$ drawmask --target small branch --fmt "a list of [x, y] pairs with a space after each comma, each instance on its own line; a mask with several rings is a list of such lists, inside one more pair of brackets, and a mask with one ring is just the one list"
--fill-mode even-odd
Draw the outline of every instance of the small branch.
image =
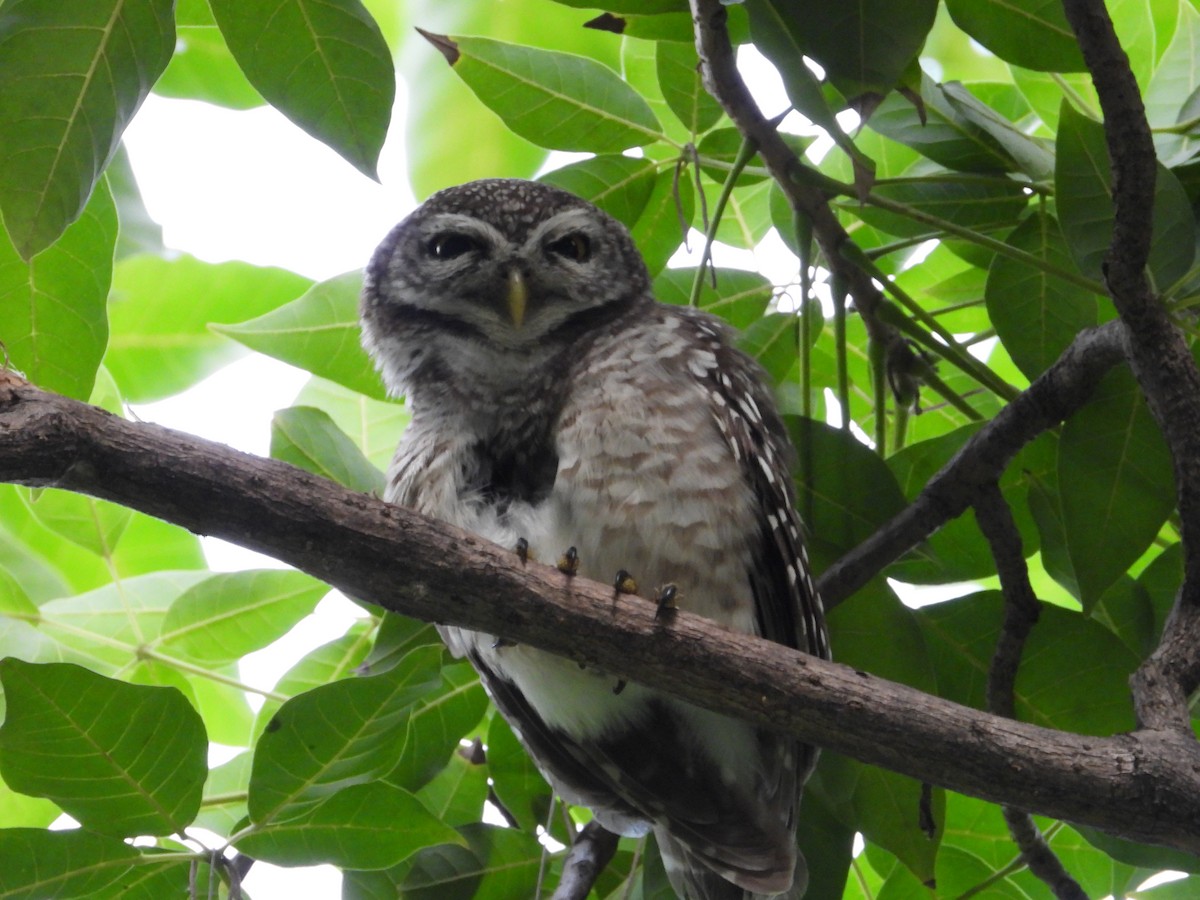
[[[152, 424], [129, 422], [100, 409], [39, 390], [10, 374], [0, 374], [0, 480], [72, 490], [111, 500], [204, 534], [214, 535], [280, 559], [352, 595], [404, 614], [499, 635], [658, 689], [699, 705], [952, 790], [1104, 830], [1128, 838], [1200, 854], [1200, 745], [1179, 733], [1153, 731], [1107, 737], [1081, 736], [1008, 720], [740, 633], [681, 610], [667, 622], [657, 616], [654, 604], [537, 563], [520, 564], [514, 554], [466, 532], [352, 491], [278, 461], [263, 459]], [[996, 471], [997, 449], [989, 444], [965, 448], [950, 466]], [[1058, 410], [1063, 400], [1035, 394]]]
[[1045, 883], [1059, 900], [1089, 900], [1087, 895], [1075, 879], [1066, 871], [1058, 857], [1050, 847], [1028, 813], [1010, 806], [1004, 806], [1002, 812], [1011, 835], [1020, 850], [1022, 860], [1033, 874]]
[[1123, 358], [1123, 328], [1115, 322], [1081, 332], [1060, 358], [1023, 393], [1011, 402], [967, 442], [952, 460], [930, 480], [915, 500], [861, 544], [826, 570], [818, 581], [818, 589], [829, 609], [861, 588], [883, 568], [923, 540], [952, 518], [962, 514], [973, 502], [981, 489], [995, 482], [1020, 449], [1039, 434], [1058, 425], [1086, 402], [1099, 379]]
[[[1010, 509], [996, 483], [980, 492], [975, 504], [977, 522], [988, 543], [997, 567], [1005, 603], [1005, 616], [987, 680], [987, 704], [991, 712], [1015, 719], [1015, 683], [1026, 639], [1039, 618], [1040, 606], [1029, 579], [1020, 535]], [[1031, 872], [1048, 886], [1059, 900], [1089, 900], [1078, 882], [1068, 873], [1027, 812], [1005, 804], [1003, 815], [1023, 860]]]
[[768, 171], [783, 191], [794, 211], [808, 219], [832, 274], [844, 280], [855, 300], [869, 333], [884, 344], [898, 338], [888, 326], [876, 320], [873, 312], [883, 300], [870, 275], [840, 253], [850, 239], [829, 204], [826, 194], [819, 188], [794, 177], [801, 168], [800, 160], [757, 106], [739, 72], [726, 26], [727, 12], [720, 0], [690, 0], [697, 47], [706, 88], [721, 105], [743, 137], [756, 147]]
[[616, 851], [619, 840], [619, 836], [605, 829], [593, 820], [580, 830], [565, 859], [561, 878], [551, 900], [585, 900], [599, 875], [612, 859]]
[[1111, 165], [1114, 212], [1113, 238], [1105, 261], [1106, 282], [1115, 307], [1127, 328], [1129, 363], [1172, 453], [1184, 550], [1184, 579], [1160, 645], [1133, 678], [1135, 708], [1141, 725], [1191, 734], [1187, 697], [1200, 685], [1200, 375], [1183, 335], [1173, 324], [1145, 274], [1151, 245], [1156, 164], [1155, 151], [1138, 85], [1102, 0], [1063, 0], [1063, 5], [1093, 79], [1100, 102]]
[[996, 564], [1004, 599], [1005, 611], [1001, 631], [989, 670], [987, 685], [987, 706], [992, 713], [1015, 719], [1014, 695], [1016, 678], [1025, 642], [1040, 614], [1040, 605], [1029, 580], [1021, 539], [1011, 512], [997, 485], [993, 483], [979, 493], [974, 505], [978, 525], [988, 543]]

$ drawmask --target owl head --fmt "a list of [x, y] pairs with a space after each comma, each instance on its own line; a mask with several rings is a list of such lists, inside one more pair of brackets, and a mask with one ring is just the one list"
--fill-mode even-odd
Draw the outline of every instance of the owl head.
[[621, 313], [649, 299], [649, 275], [626, 228], [589, 202], [550, 185], [514, 179], [489, 179], [441, 190], [393, 229], [376, 251], [367, 269], [360, 306], [364, 342], [392, 390], [402, 392], [427, 377], [447, 379], [460, 367], [504, 365], [496, 378], [513, 369], [513, 359], [535, 365]]

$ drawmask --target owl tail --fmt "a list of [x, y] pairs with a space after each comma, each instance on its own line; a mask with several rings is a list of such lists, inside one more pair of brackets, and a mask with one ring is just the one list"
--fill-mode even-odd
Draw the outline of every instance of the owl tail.
[[655, 829], [655, 835], [669, 880], [681, 900], [801, 900], [807, 887], [808, 873], [805, 857], [797, 851], [790, 887], [782, 886], [783, 878], [777, 869], [766, 871], [754, 871], [748, 868], [735, 870], [722, 866], [723, 875], [713, 869], [714, 860], [701, 854], [661, 829]]

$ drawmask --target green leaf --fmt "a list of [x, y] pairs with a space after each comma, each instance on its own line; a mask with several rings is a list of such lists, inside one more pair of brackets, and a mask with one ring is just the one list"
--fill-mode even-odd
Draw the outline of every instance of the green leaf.
[[928, 76], [922, 75], [920, 94], [925, 106], [921, 112], [907, 99], [895, 93], [886, 98], [867, 121], [868, 127], [882, 135], [912, 148], [933, 161], [953, 170], [980, 173], [1011, 171], [1020, 168], [1012, 157], [987, 129], [982, 128], [961, 112], [961, 98], [954, 102]]
[[[697, 146], [697, 150], [701, 157], [700, 167], [716, 184], [724, 184], [729, 174], [729, 169], [743, 150], [744, 140], [736, 127], [724, 127], [715, 129], [705, 134]], [[738, 179], [738, 185], [746, 185], [766, 180], [767, 176], [743, 170]], [[803, 141], [798, 144], [793, 143], [792, 136], [788, 135], [786, 139], [801, 156], [809, 141]], [[762, 159], [756, 154], [750, 158], [747, 166], [762, 166]], [[725, 164], [724, 168], [710, 164], [711, 160]]]
[[6, 861], [0, 869], [0, 896], [30, 900], [43, 897], [70, 898], [95, 898], [116, 896], [119, 884], [126, 882], [139, 856], [138, 850], [121, 840], [80, 829], [52, 831], [32, 828], [0, 828], [0, 858]]
[[438, 689], [420, 700], [410, 716], [408, 730], [398, 764], [385, 779], [413, 791], [423, 787], [446, 766], [448, 757], [458, 748], [460, 740], [479, 723], [488, 707], [488, 699], [476, 673], [468, 662], [459, 662], [444, 666], [441, 672], [442, 682]]
[[[747, 329], [762, 319], [774, 292], [772, 284], [760, 274], [744, 270], [719, 268], [715, 270], [716, 287], [710, 273], [706, 271], [702, 284], [698, 307], [719, 316], [738, 329]], [[683, 306], [688, 305], [696, 273], [696, 268], [673, 268], [665, 270], [654, 280], [653, 288], [656, 298], [661, 302]]]
[[8, 702], [7, 716], [0, 730], [0, 773], [14, 790], [53, 800], [88, 829], [114, 836], [159, 835], [182, 831], [197, 814], [206, 772], [207, 739], [201, 718], [178, 691], [168, 688], [137, 686], [114, 681], [69, 663], [36, 665], [9, 658], [0, 662], [0, 677]]
[[[1148, 82], [1138, 81], [1146, 85], [1144, 97], [1147, 118], [1153, 129], [1164, 129], [1195, 117], [1197, 74], [1200, 69], [1200, 13], [1192, 3], [1178, 3], [1179, 20], [1175, 33]], [[1188, 134], [1154, 133], [1154, 140], [1159, 159], [1171, 168], [1193, 157], [1200, 145], [1194, 127]]]
[[792, 313], [769, 313], [750, 325], [738, 339], [739, 348], [754, 358], [767, 372], [776, 384], [781, 384], [796, 363], [800, 338], [800, 318]]
[[329, 590], [327, 586], [300, 572], [291, 570], [265, 569], [213, 574], [185, 591], [173, 601], [163, 621], [157, 643], [163, 651], [211, 664], [233, 662], [268, 645], [285, 634], [302, 618], [312, 612], [317, 603]]
[[188, 25], [178, 22], [176, 50], [163, 74], [154, 85], [154, 93], [167, 97], [200, 100], [232, 109], [243, 110], [261, 106], [266, 102], [262, 96], [249, 82], [239, 67], [224, 38], [212, 21], [206, 25]]
[[105, 559], [111, 559], [118, 543], [133, 514], [128, 508], [80, 494], [51, 488], [34, 490], [20, 489], [20, 495], [38, 521], [55, 533]]
[[191, 386], [245, 353], [243, 348], [209, 329], [210, 323], [234, 324], [266, 313], [302, 295], [313, 281], [284, 269], [256, 266], [238, 261], [208, 263], [185, 254], [166, 258], [142, 255], [120, 261], [115, 268], [109, 310], [111, 333], [105, 363], [118, 383], [125, 399], [133, 403], [149, 402], [171, 395]]
[[[1059, 116], [1060, 124], [1057, 141], [1056, 198], [1063, 234], [1081, 272], [1095, 279], [1103, 281], [1103, 262], [1112, 238], [1113, 210], [1111, 196], [1111, 173], [1106, 142], [1102, 125], [1078, 112], [1065, 99]], [[1153, 217], [1153, 232], [1148, 267], [1159, 290], [1165, 290], [1189, 272], [1195, 253], [1195, 222], [1186, 192], [1175, 175], [1159, 163], [1157, 167]]]
[[283, 705], [264, 730], [255, 751], [249, 794], [249, 814], [256, 826], [285, 821], [309, 812], [315, 805], [343, 788], [376, 780], [394, 766], [396, 749], [401, 744], [413, 705], [440, 683], [441, 648], [425, 647], [413, 651], [399, 665], [380, 675], [334, 682], [293, 698]]
[[668, 170], [658, 173], [651, 194], [641, 215], [629, 230], [641, 253], [652, 278], [663, 269], [684, 240], [693, 220], [695, 208], [695, 192], [690, 182], [681, 176], [677, 185], [674, 170]]
[[209, 0], [212, 11], [230, 50], [247, 78], [266, 100], [310, 135], [327, 144], [366, 176], [377, 179], [377, 160], [390, 122], [395, 86], [391, 54], [373, 18], [358, 0]]
[[553, 799], [551, 789], [516, 737], [507, 721], [497, 713], [492, 716], [486, 739], [488, 768], [494, 790], [500, 802], [526, 832], [534, 834], [539, 826], [544, 824]]
[[106, 170], [106, 179], [115, 203], [119, 225], [116, 255], [117, 260], [139, 253], [162, 253], [164, 249], [161, 226], [151, 217], [145, 205], [127, 153], [122, 143]]
[[382, 496], [384, 485], [384, 474], [370, 463], [345, 432], [341, 431], [326, 412], [312, 407], [296, 406], [276, 412], [272, 420], [271, 433], [271, 456], [336, 482], [353, 490]]
[[[1031, 381], [1054, 362], [1082, 329], [1096, 324], [1098, 314], [1096, 296], [1084, 288], [998, 253], [989, 269], [985, 295], [988, 313], [998, 335], [1014, 362]], [[1005, 241], [1009, 246], [1028, 253], [1065, 272], [1075, 272], [1075, 267], [1056, 219], [1038, 210], [1010, 233]]]
[[1032, 70], [1055, 72], [1076, 72], [1087, 71], [1073, 33], [1060, 3], [1043, 0], [946, 0], [947, 8], [958, 27], [1003, 60]]
[[121, 135], [170, 57], [175, 44], [172, 0], [62, 0], [52, 3], [35, 0], [7, 0], [0, 15], [0, 212], [17, 253], [27, 260], [49, 247], [82, 212], [120, 140]]
[[228, 837], [237, 831], [240, 824], [247, 816], [245, 795], [251, 772], [252, 754], [244, 751], [222, 765], [211, 768], [205, 784], [204, 797], [200, 811], [194, 823], [195, 827], [207, 829], [223, 837]]
[[1023, 121], [1031, 110], [1012, 85], [994, 85], [974, 84], [970, 90], [961, 83], [952, 82], [938, 85], [938, 89], [949, 105], [962, 119], [986, 132], [1013, 159], [1019, 169], [1035, 182], [1052, 183], [1055, 163], [1053, 147], [1046, 139], [1029, 135], [1017, 124], [977, 97], [976, 92], [986, 95], [988, 87], [999, 88], [993, 95], [994, 100], [1008, 99], [1008, 106], [1018, 105], [1022, 108], [1013, 115], [1020, 115]]
[[775, 0], [746, 0], [753, 40], [757, 49], [770, 59], [780, 73], [789, 99], [796, 109], [828, 134], [852, 162], [854, 182], [865, 186], [873, 175], [875, 163], [873, 159], [859, 150], [852, 139], [841, 127], [817, 78], [804, 62], [804, 36], [799, 22], [787, 15], [784, 4]]
[[896, 84], [920, 51], [933, 24], [938, 5], [937, 0], [914, 0], [901, 4], [885, 0], [857, 0], [845, 3], [830, 3], [825, 0], [766, 0], [750, 4], [751, 21], [768, 16], [764, 7], [770, 7], [772, 21], [787, 31], [801, 53], [817, 62], [824, 70], [828, 79], [844, 96], [852, 98], [867, 94], [886, 95]]
[[[963, 515], [950, 521], [897, 562], [887, 568], [887, 575], [907, 582], [921, 584], [947, 583], [982, 578], [994, 573], [995, 563], [987, 543], [970, 515]], [[888, 458], [887, 463], [908, 499], [912, 500], [920, 493], [931, 477], [943, 467], [980, 428], [972, 423], [939, 436], [910, 444]]]
[[450, 37], [422, 32], [444, 56], [475, 95], [517, 134], [547, 149], [608, 153], [650, 143], [661, 138], [661, 126], [643, 98], [627, 85], [616, 73], [596, 61], [574, 55], [474, 37]]
[[53, 245], [39, 251], [26, 263], [14, 247], [0, 232], [0, 336], [12, 365], [41, 387], [84, 401], [89, 399], [108, 336], [105, 301], [108, 294], [118, 227], [116, 209], [106, 183], [95, 188], [83, 214], [72, 212], [72, 223]]
[[385, 470], [392, 460], [400, 437], [410, 418], [410, 413], [403, 404], [373, 399], [330, 381], [314, 376], [296, 397], [295, 404], [316, 407], [329, 414], [337, 426], [354, 440], [355, 444], [376, 468]]
[[489, 791], [487, 768], [483, 763], [482, 746], [478, 745], [480, 759], [468, 758], [471, 753], [461, 748], [451, 754], [447, 763], [432, 780], [417, 792], [417, 796], [427, 808], [452, 828], [481, 822]]
[[664, 41], [656, 45], [656, 67], [660, 86], [666, 101], [678, 119], [692, 135], [699, 135], [716, 124], [723, 114], [722, 106], [705, 90], [701, 76], [699, 59], [693, 44]]
[[1058, 481], [1068, 551], [1078, 582], [1083, 608], [1089, 612], [1104, 591], [1147, 550], [1176, 503], [1170, 453], [1131, 375], [1124, 369], [1111, 372], [1100, 382], [1090, 402], [1065, 423], [1059, 444]]
[[[939, 789], [933, 792], [933, 818], [938, 830], [931, 840], [920, 828], [918, 814], [922, 787], [917, 781], [831, 753], [823, 753], [819, 763], [817, 784], [812, 788], [843, 825], [862, 833], [865, 838], [893, 852], [925, 883], [931, 879], [943, 821], [944, 792]], [[929, 692], [936, 692], [937, 682], [926, 652], [925, 641], [915, 617], [886, 586], [877, 581], [829, 613], [831, 644], [836, 647], [839, 662]], [[879, 642], [880, 634], [888, 635], [887, 641]]]
[[[359, 674], [379, 671], [364, 661], [376, 630], [366, 621], [353, 626], [341, 636], [310, 651], [285, 672], [276, 685], [275, 692], [291, 697], [341, 679]], [[256, 715], [252, 730], [256, 737], [261, 735], [283, 703], [273, 698], [267, 698]]]
[[874, 452], [856, 439], [849, 430], [837, 429], [819, 422], [791, 416], [784, 417], [798, 454], [797, 479], [798, 506], [810, 534], [810, 549], [817, 571], [866, 539], [880, 525], [902, 509], [906, 502], [894, 477], [885, 464]]
[[645, 209], [654, 189], [656, 168], [652, 159], [627, 157], [616, 153], [598, 156], [551, 171], [537, 179], [564, 189], [591, 202], [628, 227], [632, 227]]
[[[918, 211], [975, 231], [984, 232], [1011, 227], [1027, 204], [1028, 198], [1019, 184], [1003, 179], [929, 176], [876, 184], [871, 194], [914, 208]], [[909, 237], [927, 235], [933, 226], [909, 218], [900, 213], [865, 205], [842, 203], [841, 208], [851, 211], [870, 224], [892, 235]]]
[[210, 326], [217, 332], [229, 336], [250, 348], [297, 366], [375, 399], [386, 399], [387, 394], [360, 342], [360, 330], [357, 308], [362, 282], [362, 271], [353, 271], [316, 284], [301, 297], [259, 317], [242, 323]]
[[[470, 900], [487, 897], [491, 900], [523, 900], [533, 896], [545, 851], [534, 836], [512, 829], [478, 823], [458, 829], [470, 848], [444, 844], [420, 851], [395, 871], [349, 878], [348, 883], [359, 892], [349, 894], [356, 898], [383, 898], [402, 897], [406, 900]], [[374, 893], [362, 892], [367, 883], [373, 885]]]
[[[1132, 728], [1133, 722], [1126, 681], [1140, 660], [1106, 628], [1075, 611], [1043, 603], [1040, 608], [1040, 619], [1026, 643], [1014, 691], [1017, 719], [1042, 726], [1093, 735], [1108, 735]], [[986, 708], [986, 677], [1002, 626], [1003, 599], [998, 591], [984, 591], [916, 611], [936, 673], [941, 695], [964, 705]], [[1075, 661], [1071, 667], [1062, 667], [1063, 658]]]
[[467, 844], [456, 831], [433, 816], [415, 796], [401, 789], [384, 783], [354, 784], [338, 791], [320, 803], [282, 821], [256, 826], [233, 842], [240, 851], [272, 864], [290, 866], [326, 863], [357, 870], [383, 869], [396, 865], [418, 851], [442, 844]]
[[162, 571], [114, 582], [109, 581], [99, 588], [41, 604], [42, 628], [63, 646], [75, 651], [75, 659], [86, 658], [91, 669], [107, 665], [114, 671], [130, 664], [136, 655], [136, 648], [159, 634], [163, 618], [173, 599], [211, 574], [205, 571]]

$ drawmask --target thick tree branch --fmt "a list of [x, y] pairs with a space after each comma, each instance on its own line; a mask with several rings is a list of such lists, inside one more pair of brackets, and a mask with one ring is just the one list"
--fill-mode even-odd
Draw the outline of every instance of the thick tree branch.
[[[996, 562], [1005, 602], [1005, 616], [989, 671], [987, 685], [987, 704], [991, 712], [1015, 719], [1015, 683], [1026, 639], [1039, 618], [1040, 606], [1029, 579], [1021, 538], [1010, 508], [995, 483], [980, 492], [975, 504], [976, 519]], [[1006, 804], [1003, 814], [1011, 835], [1030, 871], [1050, 888], [1058, 900], [1088, 900], [1087, 896], [1047, 843], [1028, 812]]]
[[1185, 556], [1184, 580], [1159, 647], [1134, 677], [1135, 705], [1140, 723], [1155, 728], [1172, 728], [1191, 734], [1187, 698], [1200, 684], [1200, 375], [1182, 333], [1171, 323], [1165, 307], [1153, 289], [1146, 274], [1152, 232], [1156, 155], [1139, 88], [1102, 0], [1063, 0], [1063, 5], [1093, 79], [1101, 105], [1112, 172], [1114, 223], [1112, 242], [1106, 257], [1106, 280], [1112, 300], [1127, 329], [1129, 363], [1172, 453]]
[[715, 710], [785, 732], [852, 757], [981, 798], [1098, 828], [1128, 838], [1200, 853], [1200, 747], [1178, 733], [1148, 732], [1104, 738], [1068, 734], [996, 717], [715, 625], [683, 610], [668, 621], [656, 617], [653, 604], [535, 563], [522, 566], [513, 554], [468, 533], [353, 492], [285, 464], [255, 457], [151, 424], [127, 422], [102, 410], [38, 390], [12, 375], [0, 374], [0, 480], [85, 492], [271, 555], [356, 596], [408, 615], [495, 633], [661, 689]]
[[608, 864], [616, 852], [619, 836], [605, 829], [593, 820], [579, 831], [564, 861], [562, 875], [551, 900], [585, 900], [599, 875]]
[[1081, 332], [1062, 356], [1022, 393], [970, 439], [942, 470], [936, 474], [912, 503], [826, 571], [818, 581], [818, 588], [828, 608], [836, 605], [862, 587], [886, 565], [922, 541], [948, 521], [962, 514], [974, 501], [980, 490], [995, 482], [1020, 449], [1044, 431], [1057, 426], [1087, 401], [1100, 378], [1123, 358], [1123, 330], [1119, 321]]

